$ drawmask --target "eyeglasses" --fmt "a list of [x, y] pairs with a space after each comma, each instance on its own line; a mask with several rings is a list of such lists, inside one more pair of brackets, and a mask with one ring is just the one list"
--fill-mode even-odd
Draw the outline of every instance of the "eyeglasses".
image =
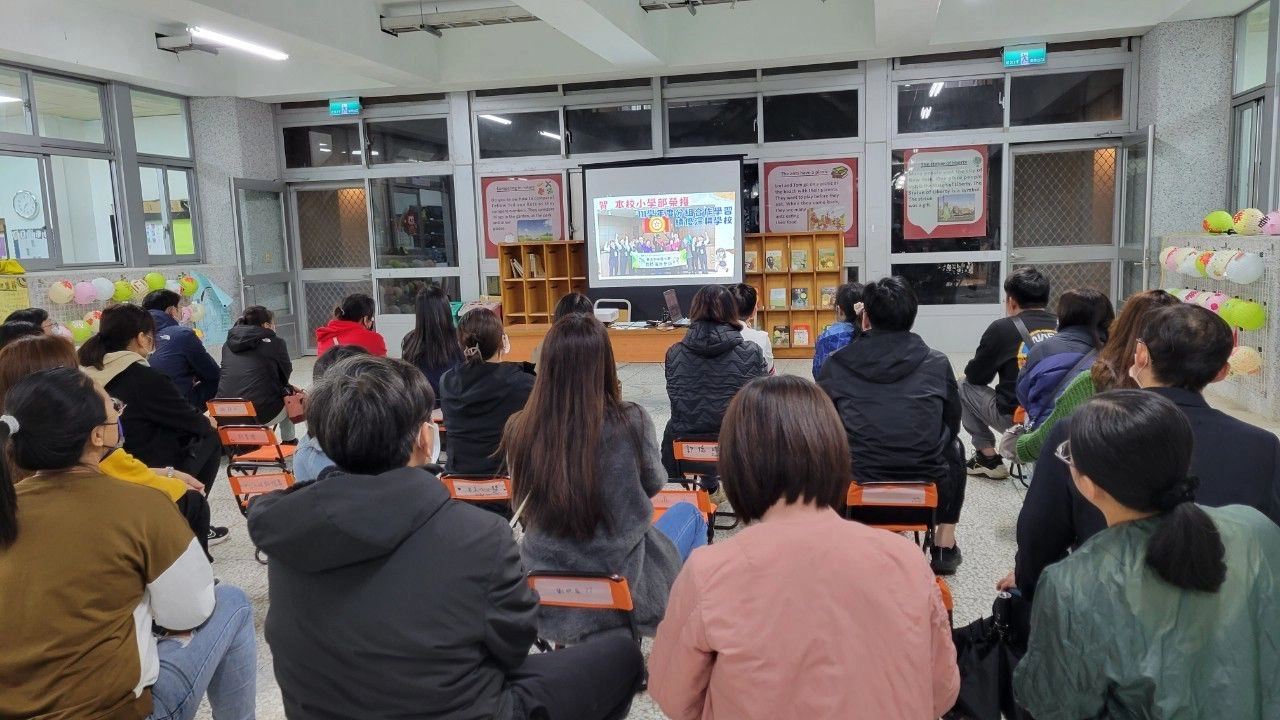
[[1054, 453], [1055, 457], [1061, 461], [1069, 467], [1074, 467], [1073, 463], [1068, 440], [1068, 441], [1064, 441], [1058, 445]]
[[122, 414], [128, 405], [123, 401], [116, 398], [108, 398], [111, 404], [114, 411], [118, 414]]

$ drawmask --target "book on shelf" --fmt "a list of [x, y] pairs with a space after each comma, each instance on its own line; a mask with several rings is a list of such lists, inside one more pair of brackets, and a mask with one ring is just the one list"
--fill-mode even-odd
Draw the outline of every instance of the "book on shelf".
[[528, 258], [529, 270], [529, 274], [530, 278], [541, 278], [544, 276], [540, 265], [539, 256], [530, 254]]
[[513, 274], [513, 278], [518, 279], [522, 279], [524, 276], [524, 271], [523, 267], [517, 259], [511, 258], [509, 261]]
[[782, 250], [766, 250], [765, 259], [765, 271], [770, 272], [778, 272], [787, 271], [783, 259], [783, 254]]
[[807, 309], [810, 307], [809, 302], [809, 288], [802, 286], [792, 288], [791, 292], [793, 309]]
[[792, 345], [798, 347], [805, 347], [810, 345], [810, 326], [807, 324], [798, 324], [793, 327], [792, 334]]
[[771, 336], [772, 345], [776, 347], [788, 347], [790, 338], [789, 326], [784, 324], [782, 325], [773, 325]]
[[809, 269], [809, 255], [808, 250], [802, 249], [796, 249], [791, 251], [791, 271], [803, 271]]
[[819, 303], [818, 307], [824, 309], [834, 307], [837, 290], [837, 286], [822, 286], [820, 289]]
[[746, 250], [744, 253], [744, 272], [751, 273], [757, 272], [757, 259], [758, 253], [754, 250]]
[[818, 270], [837, 270], [839, 265], [836, 249], [829, 247], [818, 248]]
[[768, 309], [779, 310], [786, 309], [787, 303], [787, 288], [783, 287], [770, 288]]

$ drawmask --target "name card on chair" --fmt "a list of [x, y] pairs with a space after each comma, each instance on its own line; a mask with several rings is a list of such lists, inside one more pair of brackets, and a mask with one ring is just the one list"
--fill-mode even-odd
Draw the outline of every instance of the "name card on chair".
[[925, 486], [891, 486], [877, 487], [873, 485], [863, 485], [862, 490], [863, 504], [874, 505], [925, 505], [927, 494]]
[[551, 605], [566, 604], [612, 607], [615, 603], [610, 579], [532, 578], [532, 585], [539, 595], [543, 603]]
[[469, 499], [502, 500], [509, 499], [509, 494], [507, 483], [501, 480], [473, 482], [453, 480], [452, 484], [456, 497], [460, 499]]

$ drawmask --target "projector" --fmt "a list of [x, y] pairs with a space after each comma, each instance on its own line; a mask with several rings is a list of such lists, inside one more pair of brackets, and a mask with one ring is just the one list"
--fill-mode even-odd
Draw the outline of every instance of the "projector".
[[617, 320], [619, 316], [619, 310], [616, 308], [598, 308], [594, 310], [595, 317], [603, 323], [608, 324]]

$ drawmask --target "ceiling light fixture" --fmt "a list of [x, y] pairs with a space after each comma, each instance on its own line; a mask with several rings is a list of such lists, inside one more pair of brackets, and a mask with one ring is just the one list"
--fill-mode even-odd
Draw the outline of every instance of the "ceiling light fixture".
[[931, 98], [937, 97], [945, 87], [945, 82], [934, 82], [931, 86], [927, 96]]
[[0, 103], [22, 102], [21, 98], [0, 95]]
[[481, 114], [479, 117], [486, 120], [504, 125], [511, 125], [512, 121], [504, 117], [490, 114]]
[[558, 141], [562, 139], [560, 135], [543, 130], [538, 132], [539, 134], [550, 139]]
[[188, 26], [187, 31], [193, 38], [218, 45], [236, 49], [263, 57], [270, 60], [281, 61], [290, 59], [287, 53], [197, 26]]
[[929, 119], [931, 115], [932, 111], [932, 106], [926, 106], [921, 109], [920, 114], [920, 118], [923, 120]]

